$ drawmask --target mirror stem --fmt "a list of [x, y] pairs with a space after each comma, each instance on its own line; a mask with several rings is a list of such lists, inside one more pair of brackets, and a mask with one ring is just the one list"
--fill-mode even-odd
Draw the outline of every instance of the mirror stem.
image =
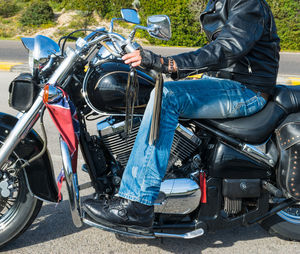
[[122, 18], [112, 18], [111, 21], [109, 32], [112, 33], [113, 31], [114, 21], [120, 20], [121, 21], [125, 20]]

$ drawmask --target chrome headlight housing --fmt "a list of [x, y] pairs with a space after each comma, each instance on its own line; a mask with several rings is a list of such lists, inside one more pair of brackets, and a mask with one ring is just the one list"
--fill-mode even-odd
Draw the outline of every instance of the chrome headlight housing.
[[29, 56], [28, 63], [32, 74], [36, 72], [42, 66], [46, 64], [52, 54], [61, 54], [60, 48], [58, 44], [56, 42], [46, 36], [38, 35], [36, 37], [32, 38], [21, 38], [22, 42], [24, 46], [29, 52]]

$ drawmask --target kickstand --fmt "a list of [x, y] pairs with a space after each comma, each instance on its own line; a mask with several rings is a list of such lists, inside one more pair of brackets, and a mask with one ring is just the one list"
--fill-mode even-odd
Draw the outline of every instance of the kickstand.
[[[162, 216], [159, 216], [159, 221], [160, 227], [162, 225], [163, 219], [162, 221]], [[162, 236], [160, 239], [161, 244], [164, 244], [164, 241]], [[161, 228], [160, 232], [163, 233], [163, 231]]]

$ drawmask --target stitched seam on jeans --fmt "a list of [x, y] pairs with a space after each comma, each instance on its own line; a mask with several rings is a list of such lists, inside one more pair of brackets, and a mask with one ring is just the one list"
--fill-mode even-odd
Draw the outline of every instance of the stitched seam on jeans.
[[153, 154], [155, 146], [153, 145], [149, 145], [149, 149], [152, 149], [149, 151], [147, 151], [147, 153], [144, 165], [143, 164], [142, 170], [143, 174], [142, 181], [140, 184], [141, 188], [142, 191], [143, 189], [144, 182], [146, 178], [146, 169], [147, 169], [150, 162], [150, 159]]
[[246, 106], [247, 108], [248, 109], [251, 105], [252, 104], [257, 101], [258, 103], [258, 99], [256, 95], [247, 100], [243, 102], [239, 102], [233, 109], [231, 112], [231, 114], [232, 114], [239, 110], [242, 106]]

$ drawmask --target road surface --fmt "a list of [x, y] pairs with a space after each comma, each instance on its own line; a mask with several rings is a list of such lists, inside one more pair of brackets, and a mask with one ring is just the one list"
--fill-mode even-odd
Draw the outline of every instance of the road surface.
[[[10, 61], [27, 63], [28, 56], [27, 52], [22, 44], [21, 40], [19, 41], [0, 40], [0, 61]], [[279, 74], [282, 75], [300, 75], [300, 53], [281, 52]], [[172, 55], [194, 50], [196, 50], [192, 48], [174, 47], [145, 47], [152, 50], [156, 53], [163, 55]]]
[[[261, 254], [295, 254], [300, 253], [300, 243], [296, 242], [288, 242], [269, 235], [257, 225], [246, 227], [241, 227], [219, 231], [215, 233], [210, 233], [200, 238], [189, 240], [167, 239], [161, 240], [148, 240], [124, 238], [120, 238], [111, 233], [105, 232], [95, 228], [90, 228], [86, 226], [78, 229], [72, 224], [66, 190], [64, 185], [63, 192], [65, 200], [57, 206], [54, 204], [44, 203], [41, 211], [38, 217], [33, 224], [24, 234], [1, 250], [2, 253], [13, 254], [43, 254], [47, 253], [56, 254], [75, 254], [79, 253], [86, 254], [96, 254], [103, 253], [114, 254], [120, 253], [124, 254], [141, 253], [145, 254], [170, 253], [174, 253], [233, 254], [242, 254], [244, 253]], [[56, 176], [61, 168], [60, 153], [58, 147], [58, 133], [46, 114], [45, 120], [49, 143], [49, 148], [55, 170]], [[0, 111], [15, 114], [16, 112], [8, 107], [8, 86], [10, 82], [18, 73], [0, 72]], [[79, 169], [79, 182], [82, 183], [89, 181], [88, 176]], [[81, 195], [85, 197], [93, 192], [87, 191]], [[83, 163], [81, 156], [79, 159], [79, 165]], [[91, 124], [95, 127], [95, 122]]]

